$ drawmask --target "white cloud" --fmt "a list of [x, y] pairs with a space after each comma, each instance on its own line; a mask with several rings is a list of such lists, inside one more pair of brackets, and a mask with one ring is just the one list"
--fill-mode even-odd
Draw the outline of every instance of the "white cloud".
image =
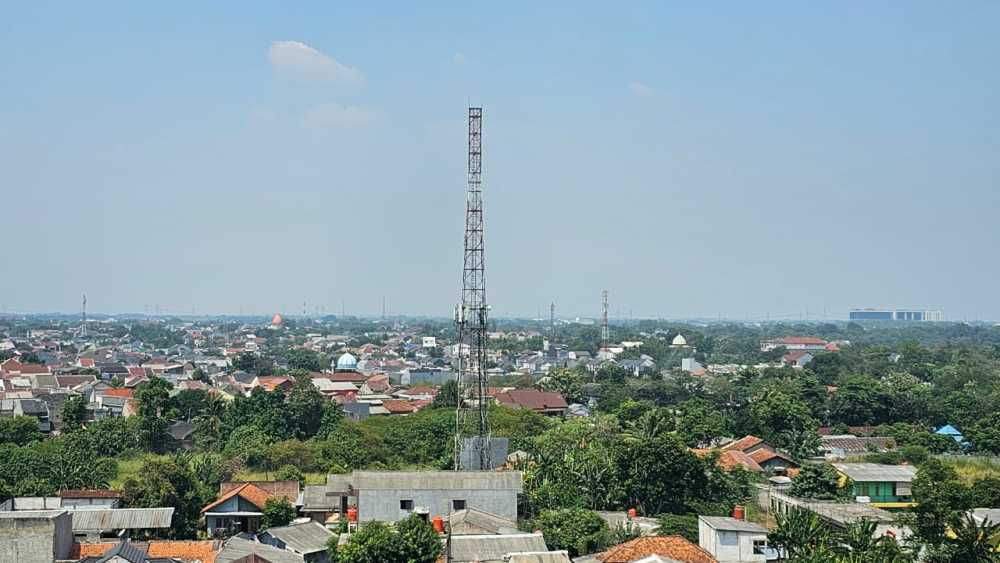
[[465, 64], [467, 59], [463, 53], [457, 52], [453, 55], [452, 59], [455, 64], [461, 65]]
[[311, 107], [302, 115], [302, 122], [307, 126], [323, 128], [360, 127], [371, 125], [381, 120], [382, 114], [378, 109], [360, 106], [347, 106], [331, 101]]
[[653, 92], [652, 88], [638, 81], [634, 81], [628, 84], [628, 89], [635, 95], [643, 97], [650, 96]]
[[357, 84], [363, 83], [364, 79], [360, 71], [353, 67], [343, 64], [331, 56], [325, 54], [304, 43], [297, 41], [273, 41], [269, 49], [268, 58], [274, 71], [279, 74], [306, 80], [326, 80]]

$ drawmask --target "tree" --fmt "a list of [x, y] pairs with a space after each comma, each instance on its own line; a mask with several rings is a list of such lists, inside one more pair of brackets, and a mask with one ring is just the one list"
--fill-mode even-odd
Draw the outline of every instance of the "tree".
[[315, 436], [320, 429], [324, 413], [324, 406], [327, 401], [313, 384], [308, 374], [299, 374], [288, 396], [286, 403], [287, 412], [293, 429], [293, 436], [300, 439], [307, 439]]
[[273, 497], [266, 500], [262, 512], [263, 513], [261, 523], [264, 528], [277, 527], [284, 526], [290, 523], [296, 516], [296, 509], [287, 499]]
[[408, 517], [397, 524], [397, 530], [401, 538], [407, 562], [435, 562], [442, 553], [442, 545], [439, 537], [431, 525], [415, 514]]
[[989, 454], [1000, 454], [1000, 413], [992, 413], [991, 415], [976, 422], [968, 431], [968, 437], [976, 451], [983, 452]]
[[657, 535], [667, 536], [674, 535], [679, 535], [695, 543], [699, 542], [698, 521], [698, 515], [693, 513], [685, 514], [672, 514], [669, 513], [658, 516], [659, 526], [657, 530]]
[[946, 529], [945, 524], [954, 513], [971, 508], [972, 502], [968, 491], [960, 481], [956, 471], [938, 459], [932, 457], [919, 468], [912, 484], [913, 500], [919, 504], [913, 509], [914, 519], [914, 532], [922, 540], [933, 546], [938, 546], [944, 541]]
[[749, 415], [749, 432], [759, 436], [776, 446], [786, 450], [796, 457], [808, 457], [819, 447], [819, 438], [816, 432], [818, 424], [811, 414], [807, 404], [781, 391], [769, 390], [757, 396], [751, 404]]
[[913, 559], [905, 554], [900, 546], [893, 537], [876, 534], [877, 523], [866, 518], [850, 523], [843, 529], [833, 535], [834, 543], [832, 551], [838, 555], [838, 562], [848, 563], [874, 561], [885, 563], [905, 563]]
[[200, 509], [208, 500], [199, 495], [199, 488], [191, 470], [176, 459], [167, 459], [153, 458], [143, 463], [138, 476], [128, 478], [123, 485], [122, 498], [126, 506], [132, 508], [175, 507], [170, 528], [167, 533], [171, 538], [180, 539], [194, 538], [197, 532]]
[[319, 429], [316, 434], [316, 438], [326, 439], [339, 425], [344, 419], [344, 415], [343, 410], [337, 401], [327, 401], [323, 403], [322, 412], [322, 416]]
[[173, 386], [167, 381], [158, 377], [152, 377], [146, 382], [139, 384], [136, 388], [134, 396], [139, 406], [139, 414], [144, 417], [156, 417], [161, 415], [164, 407], [167, 403], [170, 397], [170, 392]]
[[228, 456], [238, 456], [251, 465], [261, 465], [267, 461], [268, 449], [272, 442], [269, 436], [253, 425], [240, 426], [232, 433], [227, 441], [223, 451]]
[[595, 511], [579, 508], [544, 511], [539, 516], [529, 522], [529, 529], [542, 531], [546, 545], [551, 550], [567, 550], [572, 558], [603, 550], [608, 544], [610, 540], [610, 531], [605, 521]]
[[434, 398], [432, 404], [432, 408], [455, 408], [457, 405], [457, 395], [458, 391], [457, 382], [453, 380], [447, 381], [439, 388], [438, 393]]
[[846, 492], [849, 496], [850, 484], [842, 488], [838, 486], [839, 476], [835, 469], [830, 465], [823, 463], [821, 464], [808, 464], [803, 466], [794, 478], [789, 492], [792, 496], [817, 500], [834, 500], [844, 498]]
[[815, 513], [803, 509], [793, 508], [787, 512], [777, 514], [775, 529], [768, 533], [768, 543], [773, 546], [784, 550], [788, 558], [794, 560], [801, 556], [806, 556], [826, 546], [829, 540], [830, 532]]
[[676, 437], [664, 434], [654, 439], [629, 443], [619, 457], [627, 505], [637, 507], [645, 514], [657, 514], [665, 512], [685, 513], [688, 500], [704, 497], [708, 484], [706, 464], [687, 449]]
[[701, 398], [692, 398], [679, 404], [677, 408], [681, 413], [677, 420], [677, 431], [682, 440], [690, 447], [698, 447], [709, 444], [713, 440], [724, 435], [725, 424], [722, 413], [706, 400]]
[[400, 522], [396, 528], [382, 522], [374, 521], [363, 524], [357, 532], [342, 546], [337, 546], [339, 536], [335, 535], [328, 540], [327, 551], [332, 563], [434, 563], [442, 552], [440, 540], [429, 524], [414, 514]]
[[87, 400], [81, 395], [73, 395], [64, 402], [62, 408], [62, 418], [63, 428], [68, 431], [79, 429], [86, 422], [87, 416]]
[[15, 416], [7, 418], [0, 418], [0, 443], [10, 443], [22, 446], [37, 441], [41, 441], [45, 436], [38, 430], [38, 418], [31, 416]]
[[948, 518], [947, 525], [949, 532], [942, 547], [932, 550], [928, 560], [934, 563], [993, 563], [1000, 562], [1000, 556], [994, 544], [995, 538], [1000, 532], [1000, 523], [994, 523], [986, 520], [980, 524], [968, 513], [954, 513]]
[[579, 403], [584, 401], [583, 388], [585, 380], [579, 371], [565, 368], [555, 368], [550, 371], [548, 376], [540, 381], [539, 387], [544, 390], [557, 392], [561, 394], [568, 403]]
[[276, 480], [283, 481], [299, 481], [300, 487], [304, 487], [305, 483], [305, 477], [302, 471], [294, 465], [287, 464], [282, 466], [276, 471], [275, 476]]

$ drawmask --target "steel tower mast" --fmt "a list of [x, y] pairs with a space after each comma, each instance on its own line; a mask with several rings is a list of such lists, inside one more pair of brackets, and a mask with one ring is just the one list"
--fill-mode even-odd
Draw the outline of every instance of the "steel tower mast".
[[87, 318], [86, 314], [87, 300], [86, 294], [84, 292], [82, 299], [81, 324], [81, 338], [87, 338]]
[[606, 289], [602, 291], [602, 324], [601, 337], [602, 341], [601, 346], [601, 350], [606, 353], [608, 352], [609, 341], [608, 312], [608, 290]]
[[[482, 137], [482, 107], [470, 107], [468, 111], [468, 182], [464, 242], [463, 284], [461, 302], [456, 308], [455, 320], [458, 332], [458, 366], [455, 454], [455, 468], [460, 469], [462, 447], [473, 448], [472, 459], [478, 457], [480, 469], [492, 469], [490, 441], [490, 429], [487, 412], [487, 383], [486, 370], [488, 306], [486, 300], [484, 246], [484, 229], [481, 175]], [[474, 400], [477, 432], [475, 436], [465, 436], [466, 420], [472, 408]]]

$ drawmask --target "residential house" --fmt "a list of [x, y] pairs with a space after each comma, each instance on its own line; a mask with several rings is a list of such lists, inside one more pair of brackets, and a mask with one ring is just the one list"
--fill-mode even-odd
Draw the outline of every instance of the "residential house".
[[328, 541], [334, 534], [323, 525], [313, 521], [296, 523], [285, 526], [268, 528], [257, 537], [260, 542], [300, 555], [306, 563], [329, 563], [329, 558], [326, 551]]
[[348, 476], [332, 475], [328, 476], [328, 483], [333, 489], [344, 488], [336, 486], [345, 479], [357, 501], [358, 517], [361, 522], [373, 520], [392, 522], [401, 520], [418, 511], [425, 512], [431, 516], [445, 516], [463, 509], [474, 508], [510, 520], [517, 520], [517, 495], [522, 492], [522, 473], [518, 471], [355, 471]]
[[0, 561], [23, 563], [50, 563], [56, 560], [65, 560], [69, 558], [73, 546], [72, 519], [69, 512], [64, 510], [43, 510], [41, 511], [16, 511], [0, 512]]
[[562, 395], [556, 392], [544, 391], [533, 389], [515, 389], [504, 391], [496, 394], [496, 401], [500, 404], [513, 408], [521, 408], [531, 410], [548, 416], [561, 416], [566, 412], [568, 405]]
[[731, 451], [738, 451], [748, 455], [762, 470], [774, 473], [783, 473], [790, 469], [799, 467], [798, 463], [788, 454], [769, 444], [759, 437], [750, 435], [726, 444], [720, 448], [722, 452]]
[[778, 559], [778, 552], [767, 545], [767, 528], [745, 520], [729, 517], [698, 516], [699, 546], [707, 551], [721, 563], [740, 562], [762, 562]]
[[814, 358], [813, 354], [806, 350], [792, 350], [785, 355], [782, 359], [783, 363], [788, 366], [799, 369], [803, 368], [811, 362]]
[[717, 563], [717, 559], [704, 549], [684, 538], [676, 535], [667, 536], [644, 536], [626, 542], [613, 547], [604, 552], [585, 558], [576, 559], [577, 562], [625, 563], [635, 563], [641, 561], [647, 561], [650, 556], [659, 556], [670, 562], [689, 563]]
[[64, 508], [74, 507], [75, 508], [119, 508], [121, 505], [121, 495], [118, 491], [107, 489], [83, 489], [79, 490], [63, 490], [58, 492], [58, 495], [61, 499], [61, 506]]
[[850, 435], [828, 435], [820, 437], [820, 452], [828, 458], [835, 459], [842, 459], [848, 456], [862, 455], [874, 452], [887, 452], [895, 446], [894, 440], [889, 437], [861, 437]]
[[833, 466], [841, 476], [841, 486], [846, 486], [847, 479], [851, 479], [851, 492], [853, 497], [874, 507], [888, 509], [915, 507], [912, 495], [911, 485], [917, 471], [915, 467], [908, 465], [889, 465], [870, 463], [834, 463]]
[[215, 563], [304, 563], [302, 556], [291, 551], [255, 541], [239, 536], [235, 536], [226, 540], [215, 558]]
[[513, 534], [453, 535], [448, 539], [447, 551], [449, 563], [505, 563], [515, 554], [548, 552], [542, 533], [513, 533]]
[[768, 352], [783, 346], [787, 351], [797, 350], [820, 351], [826, 350], [827, 342], [823, 339], [812, 337], [785, 337], [765, 341], [761, 343], [761, 352]]
[[[220, 485], [220, 495], [218, 499], [203, 508], [201, 512], [205, 516], [206, 528], [209, 534], [216, 537], [248, 532], [252, 533], [260, 529], [265, 503], [270, 498], [284, 498], [295, 504], [298, 494], [298, 481], [277, 481], [269, 486], [262, 482], [247, 482], [241, 483], [225, 482]], [[291, 488], [294, 482], [294, 494], [289, 495]]]

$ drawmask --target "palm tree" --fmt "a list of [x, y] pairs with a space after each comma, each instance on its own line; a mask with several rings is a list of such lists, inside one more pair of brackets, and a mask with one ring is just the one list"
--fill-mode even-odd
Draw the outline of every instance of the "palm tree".
[[816, 514], [810, 511], [794, 508], [783, 514], [777, 514], [777, 528], [768, 534], [768, 543], [784, 551], [787, 558], [792, 559], [807, 556], [819, 550], [825, 551], [830, 538], [829, 530]]
[[1000, 532], [1000, 524], [995, 524], [986, 519], [982, 524], [978, 524], [970, 513], [955, 513], [948, 520], [948, 528], [950, 533], [946, 534], [945, 551], [949, 561], [956, 563], [993, 563], [1000, 562], [1000, 555], [997, 551], [995, 536]]
[[839, 555], [838, 561], [844, 563], [850, 563], [866, 561], [878, 561], [886, 563], [904, 563], [913, 560], [901, 548], [892, 537], [885, 535], [876, 535], [876, 522], [866, 519], [861, 519], [850, 524], [834, 537], [836, 544], [833, 549]]

